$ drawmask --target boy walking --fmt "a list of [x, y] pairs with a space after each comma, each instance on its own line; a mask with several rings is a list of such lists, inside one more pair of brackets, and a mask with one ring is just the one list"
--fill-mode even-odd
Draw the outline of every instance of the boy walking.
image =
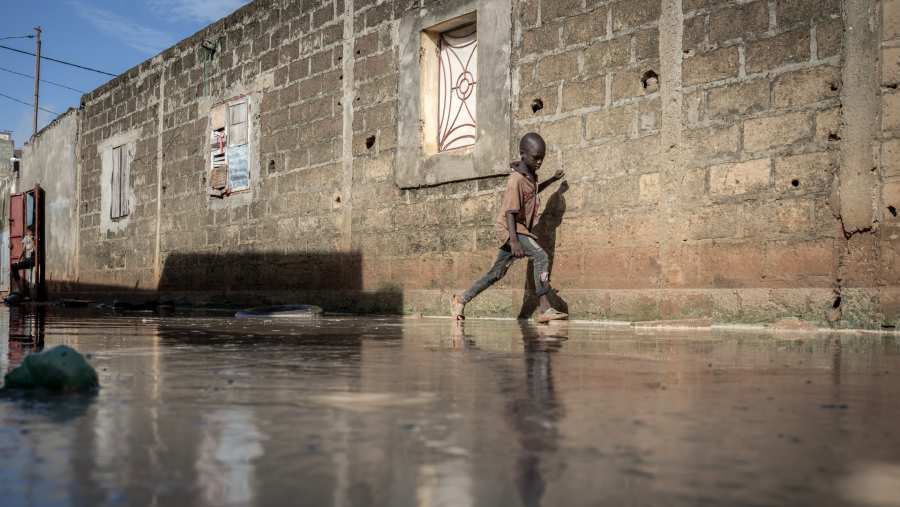
[[564, 171], [557, 171], [554, 176], [539, 184], [536, 173], [544, 159], [546, 148], [543, 138], [536, 133], [527, 133], [520, 141], [520, 160], [510, 164], [512, 170], [508, 179], [501, 210], [494, 225], [498, 241], [501, 245], [496, 259], [489, 271], [461, 296], [453, 295], [451, 313], [456, 320], [464, 319], [464, 306], [483, 291], [504, 277], [509, 268], [517, 258], [528, 256], [533, 262], [535, 291], [539, 299], [539, 323], [568, 318], [568, 315], [551, 307], [546, 294], [550, 293], [549, 276], [549, 258], [537, 242], [536, 237], [531, 231], [535, 224], [540, 203], [538, 194], [552, 183], [564, 177]]

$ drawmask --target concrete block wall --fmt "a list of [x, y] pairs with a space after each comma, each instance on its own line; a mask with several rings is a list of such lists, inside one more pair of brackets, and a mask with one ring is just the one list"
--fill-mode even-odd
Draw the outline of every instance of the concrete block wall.
[[[782, 0], [513, 0], [511, 125], [517, 134], [536, 130], [550, 142], [543, 177], [564, 168], [568, 182], [543, 193], [546, 210], [539, 230], [553, 254], [553, 281], [572, 316], [639, 320], [707, 316], [723, 321], [765, 321], [790, 316], [839, 325], [894, 325], [900, 308], [894, 264], [891, 201], [895, 195], [896, 117], [896, 1]], [[466, 287], [488, 267], [496, 251], [492, 228], [505, 178], [487, 178], [402, 190], [393, 179], [399, 100], [398, 24], [403, 15], [439, 2], [420, 0], [256, 1], [83, 98], [80, 282], [87, 286], [129, 288], [235, 299], [248, 294], [274, 301], [323, 298], [336, 291], [349, 300], [385, 290], [403, 296], [398, 312], [445, 313], [449, 295]], [[255, 164], [259, 169], [248, 196], [211, 199], [206, 193], [208, 106], [239, 93], [257, 96]], [[136, 129], [140, 135], [134, 178], [137, 204], [126, 231], [100, 233], [97, 144], [117, 133]], [[501, 283], [470, 305], [470, 314], [515, 316], [533, 308], [523, 261]], [[219, 48], [211, 60], [199, 45], [202, 40], [218, 40]], [[863, 19], [880, 34], [846, 30]]]

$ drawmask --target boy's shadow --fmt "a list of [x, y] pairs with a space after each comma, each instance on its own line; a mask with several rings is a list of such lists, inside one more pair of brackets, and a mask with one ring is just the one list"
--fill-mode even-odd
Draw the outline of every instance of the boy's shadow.
[[[557, 230], [561, 223], [566, 210], [565, 194], [569, 188], [567, 181], [563, 181], [555, 192], [550, 196], [537, 224], [532, 230], [538, 238], [538, 242], [548, 255], [549, 259], [549, 268], [551, 275], [551, 288], [554, 269], [554, 264]], [[519, 319], [526, 319], [531, 317], [539, 305], [535, 290], [534, 280], [532, 275], [534, 267], [533, 263], [529, 261], [528, 266], [528, 272], [523, 303], [518, 316]], [[552, 289], [548, 296], [550, 304], [555, 308], [568, 314], [568, 304]]]

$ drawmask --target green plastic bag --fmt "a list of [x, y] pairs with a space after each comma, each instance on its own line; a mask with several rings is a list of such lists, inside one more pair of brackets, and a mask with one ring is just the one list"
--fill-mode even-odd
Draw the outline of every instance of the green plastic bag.
[[95, 389], [99, 387], [98, 377], [96, 371], [79, 352], [65, 345], [60, 345], [45, 351], [28, 355], [19, 366], [6, 375], [4, 389], [34, 389], [41, 388], [53, 391], [64, 392], [81, 392]]

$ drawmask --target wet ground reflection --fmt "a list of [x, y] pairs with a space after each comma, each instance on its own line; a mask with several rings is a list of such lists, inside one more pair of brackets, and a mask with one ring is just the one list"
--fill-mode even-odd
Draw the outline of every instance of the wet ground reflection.
[[801, 335], [797, 337], [709, 332], [636, 332], [574, 323], [540, 327], [526, 322], [328, 318], [297, 324], [204, 316], [137, 314], [122, 316], [52, 310], [42, 316], [0, 312], [0, 367], [5, 372], [42, 341], [49, 347], [63, 342], [91, 356], [103, 387], [95, 397], [58, 399], [15, 396], [0, 398], [0, 490], [3, 506], [36, 505], [485, 505], [897, 505], [873, 502], [891, 498], [900, 463], [899, 345], [895, 337]]

